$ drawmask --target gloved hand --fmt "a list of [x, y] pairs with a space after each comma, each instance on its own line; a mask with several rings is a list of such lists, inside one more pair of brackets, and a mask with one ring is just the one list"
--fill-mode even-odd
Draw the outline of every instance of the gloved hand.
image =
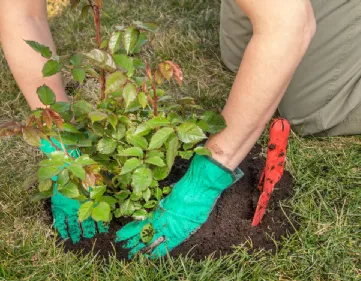
[[[78, 220], [78, 212], [80, 204], [77, 200], [71, 199], [64, 196], [57, 190], [57, 184], [54, 184], [53, 189], [53, 195], [51, 198], [51, 205], [54, 222], [54, 227], [59, 233], [62, 238], [65, 239], [70, 237], [74, 244], [80, 241], [81, 235], [85, 238], [92, 238], [96, 233], [97, 227], [100, 234], [108, 231], [108, 227], [104, 226], [102, 222], [98, 222], [96, 229], [96, 222], [91, 217], [84, 221], [80, 224]], [[47, 141], [42, 139], [41, 142], [40, 148], [47, 156], [57, 150]], [[80, 156], [80, 150], [71, 150], [67, 152], [75, 158]], [[61, 149], [61, 145], [54, 139], [51, 140]], [[57, 175], [51, 179], [57, 182]]]
[[[123, 248], [130, 249], [129, 256], [130, 258], [138, 252], [150, 251], [150, 257], [155, 258], [163, 256], [174, 248], [179, 245], [200, 228], [203, 223], [205, 223], [218, 198], [225, 189], [243, 176], [243, 172], [238, 168], [233, 172], [226, 168], [209, 157], [195, 155], [187, 172], [179, 182], [174, 187], [169, 196], [159, 202], [158, 206], [153, 213], [145, 221], [136, 221], [129, 223], [116, 233], [116, 242], [124, 242]], [[140, 233], [144, 225], [151, 223], [154, 226], [155, 233], [151, 242], [147, 245], [142, 242], [140, 237]], [[153, 248], [153, 245], [165, 238], [164, 242]]]

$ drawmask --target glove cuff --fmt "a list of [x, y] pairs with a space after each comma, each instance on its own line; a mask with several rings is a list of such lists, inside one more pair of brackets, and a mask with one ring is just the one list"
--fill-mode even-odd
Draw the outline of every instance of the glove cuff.
[[233, 171], [222, 164], [218, 162], [218, 161], [213, 158], [209, 156], [203, 156], [205, 157], [211, 162], [223, 170], [231, 175], [233, 180], [233, 183], [237, 182], [240, 179], [244, 176], [244, 174], [242, 170], [238, 167]]

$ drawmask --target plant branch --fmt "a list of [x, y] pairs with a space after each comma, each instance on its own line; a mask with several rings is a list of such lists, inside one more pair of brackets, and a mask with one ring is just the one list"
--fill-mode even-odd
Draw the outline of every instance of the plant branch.
[[154, 116], [158, 116], [158, 97], [156, 91], [156, 85], [155, 83], [157, 82], [153, 81], [152, 82], [152, 87], [154, 94], [153, 108], [154, 112]]
[[[100, 14], [100, 9], [98, 5], [94, 4], [93, 4], [91, 0], [88, 0], [89, 3], [92, 7], [94, 22], [96, 34], [96, 38], [98, 50], [101, 46], [101, 33]], [[101, 70], [99, 80], [100, 80], [101, 88], [101, 100], [104, 100], [105, 98], [105, 83], [106, 85], [105, 71], [103, 70]]]

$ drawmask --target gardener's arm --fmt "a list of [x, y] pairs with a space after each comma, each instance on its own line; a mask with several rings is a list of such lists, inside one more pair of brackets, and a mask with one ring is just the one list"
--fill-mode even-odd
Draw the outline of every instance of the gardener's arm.
[[213, 137], [208, 141], [207, 146], [212, 152], [214, 159], [231, 169], [235, 169], [248, 153], [261, 134], [267, 123], [274, 113], [297, 67], [306, 51], [315, 32], [316, 27], [315, 20], [310, 0], [236, 0], [240, 7], [248, 16], [252, 22], [254, 34], [246, 50], [228, 100], [223, 112], [228, 127], [219, 134]]
[[[261, 134], [266, 124], [272, 116], [309, 44], [315, 32], [315, 22], [313, 12], [309, 0], [237, 0], [241, 8], [247, 13], [251, 20], [254, 28], [254, 35], [247, 49], [223, 113], [227, 123], [227, 128], [209, 140], [207, 145], [212, 151], [212, 155], [215, 160], [197, 155], [193, 158], [189, 170], [175, 186], [169, 196], [162, 200], [152, 215], [146, 221], [129, 223], [117, 233], [116, 241], [124, 242], [124, 248], [130, 249], [129, 255], [131, 256], [138, 252], [151, 250], [151, 257], [163, 256], [184, 241], [206, 221], [217, 199], [223, 191], [236, 180], [242, 177], [242, 172], [236, 168], [250, 150]], [[148, 227], [149, 222], [154, 228], [155, 234], [149, 246], [143, 243], [139, 234], [144, 227]]]
[[0, 40], [5, 53], [6, 59], [17, 82], [27, 101], [32, 109], [43, 106], [39, 100], [36, 93], [36, 88], [46, 83], [56, 93], [57, 101], [68, 101], [62, 83], [60, 73], [48, 78], [43, 78], [41, 70], [46, 60], [28, 46], [23, 40], [32, 40], [50, 47], [53, 53], [55, 53], [55, 47], [47, 20], [46, 0], [0, 0]]

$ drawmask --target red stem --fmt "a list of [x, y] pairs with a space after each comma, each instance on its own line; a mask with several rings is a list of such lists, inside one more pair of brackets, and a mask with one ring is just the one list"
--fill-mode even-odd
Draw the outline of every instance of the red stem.
[[158, 107], [157, 105], [158, 101], [158, 97], [156, 93], [156, 87], [155, 83], [152, 83], [152, 86], [154, 94], [153, 102], [154, 112], [154, 116], [157, 116], [158, 114]]
[[[91, 0], [88, 0], [90, 5], [92, 6], [93, 15], [95, 28], [96, 30], [96, 36], [97, 46], [100, 50], [101, 44], [101, 34], [100, 15], [100, 9], [98, 5], [94, 4], [92, 4]], [[104, 100], [105, 98], [105, 83], [106, 85], [105, 71], [103, 70], [101, 70], [100, 74], [100, 78], [99, 78], [101, 86], [101, 100]]]

